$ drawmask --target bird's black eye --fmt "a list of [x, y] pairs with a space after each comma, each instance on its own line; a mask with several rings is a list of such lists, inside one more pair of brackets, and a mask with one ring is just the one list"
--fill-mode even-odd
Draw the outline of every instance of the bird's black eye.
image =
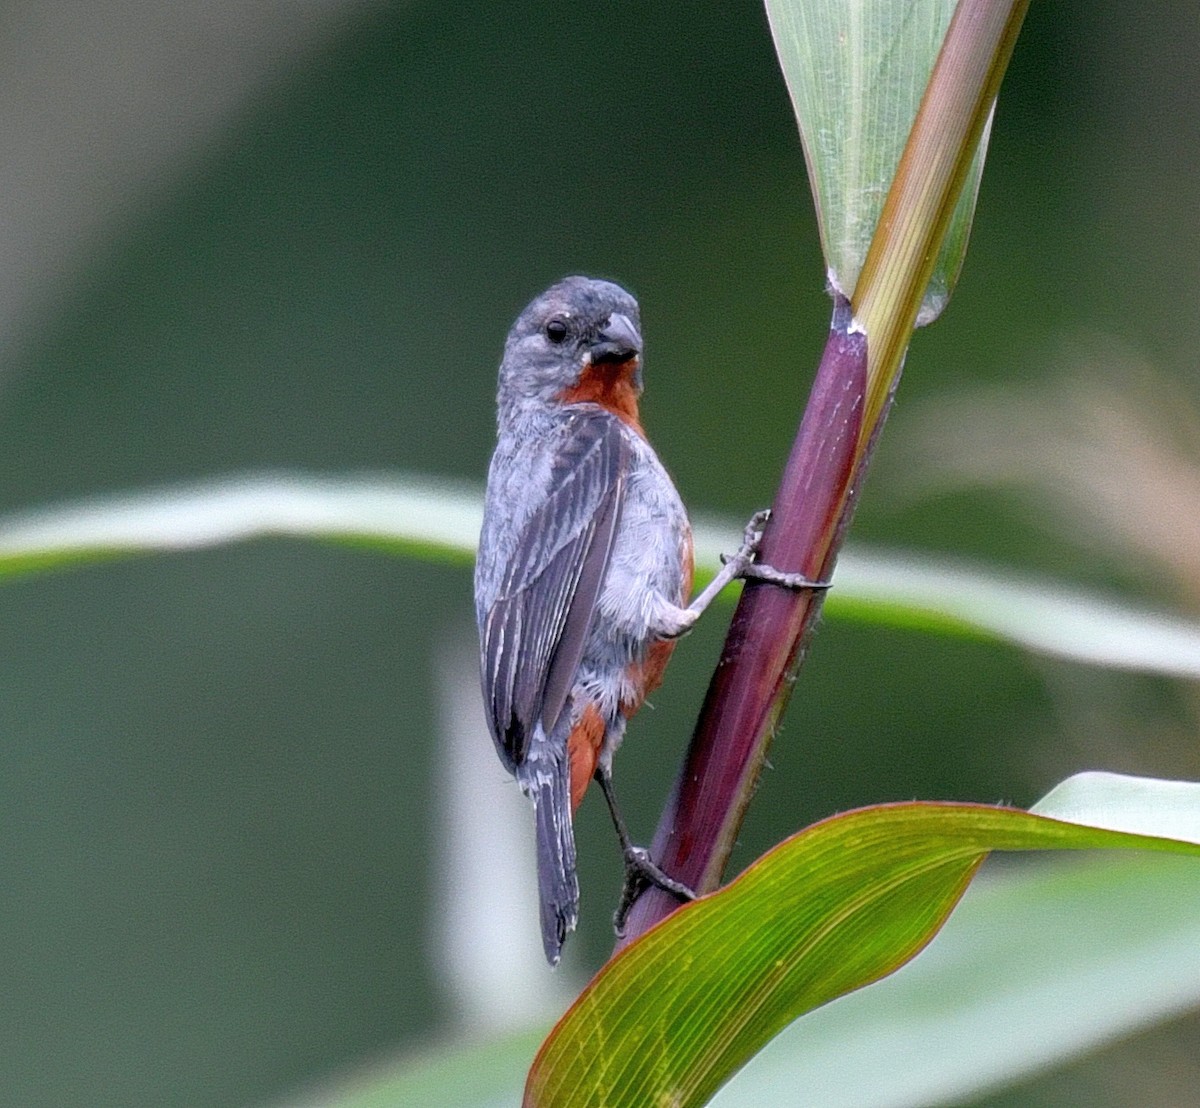
[[545, 326], [545, 333], [548, 340], [554, 344], [561, 344], [568, 337], [568, 327], [565, 321], [559, 318], [552, 318]]

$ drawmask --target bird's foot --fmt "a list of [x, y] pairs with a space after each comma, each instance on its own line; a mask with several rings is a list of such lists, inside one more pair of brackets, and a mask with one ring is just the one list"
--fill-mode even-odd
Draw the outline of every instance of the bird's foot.
[[771, 515], [770, 509], [763, 509], [752, 516], [745, 529], [742, 545], [734, 555], [721, 555], [722, 564], [736, 567], [736, 576], [746, 579], [758, 580], [792, 590], [823, 590], [830, 587], [831, 582], [813, 580], [800, 573], [785, 572], [756, 561], [765, 526]]
[[624, 849], [625, 876], [621, 896], [613, 921], [616, 934], [620, 937], [624, 936], [626, 920], [633, 905], [644, 890], [652, 885], [673, 895], [684, 903], [696, 899], [695, 891], [666, 874], [651, 858], [646, 849], [630, 845]]

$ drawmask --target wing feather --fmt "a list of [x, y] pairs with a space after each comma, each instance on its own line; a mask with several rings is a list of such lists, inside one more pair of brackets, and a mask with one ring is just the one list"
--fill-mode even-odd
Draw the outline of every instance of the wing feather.
[[572, 412], [554, 460], [547, 496], [526, 521], [506, 565], [500, 570], [497, 597], [483, 619], [481, 648], [484, 695], [497, 748], [511, 771], [525, 759], [535, 723], [540, 722], [548, 735], [564, 705], [582, 657], [591, 620], [607, 568], [621, 508], [630, 451], [616, 419], [601, 411]]

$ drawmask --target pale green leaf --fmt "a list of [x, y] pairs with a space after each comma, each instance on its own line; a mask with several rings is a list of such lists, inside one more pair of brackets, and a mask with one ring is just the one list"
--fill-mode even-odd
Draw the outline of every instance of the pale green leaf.
[[[922, 0], [902, 4], [887, 0], [767, 0], [766, 6], [779, 58], [800, 128], [830, 282], [850, 299], [956, 1]], [[930, 322], [941, 312], [955, 284], [965, 253], [988, 137], [985, 129], [921, 308], [918, 324]]]
[[[281, 474], [237, 477], [188, 486], [59, 505], [0, 518], [0, 577], [136, 554], [164, 553], [270, 537], [342, 542], [461, 565], [472, 563], [482, 515], [482, 493], [477, 487], [410, 475], [336, 478]], [[924, 556], [879, 553], [850, 548], [841, 555], [826, 607], [829, 614], [865, 621], [992, 638], [1043, 653], [1092, 664], [1178, 676], [1200, 676], [1200, 628], [1193, 623], [1058, 585]], [[736, 548], [743, 523], [700, 519], [695, 526], [699, 580], [712, 576], [722, 553]]]

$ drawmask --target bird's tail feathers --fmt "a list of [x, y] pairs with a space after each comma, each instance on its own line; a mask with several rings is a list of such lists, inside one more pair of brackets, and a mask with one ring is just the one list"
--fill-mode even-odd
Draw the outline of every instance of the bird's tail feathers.
[[552, 966], [558, 963], [566, 936], [575, 928], [578, 916], [579, 896], [570, 794], [570, 767], [564, 743], [555, 743], [538, 733], [531, 744], [530, 757], [522, 768], [522, 785], [535, 804], [536, 842], [542, 938], [546, 958]]

